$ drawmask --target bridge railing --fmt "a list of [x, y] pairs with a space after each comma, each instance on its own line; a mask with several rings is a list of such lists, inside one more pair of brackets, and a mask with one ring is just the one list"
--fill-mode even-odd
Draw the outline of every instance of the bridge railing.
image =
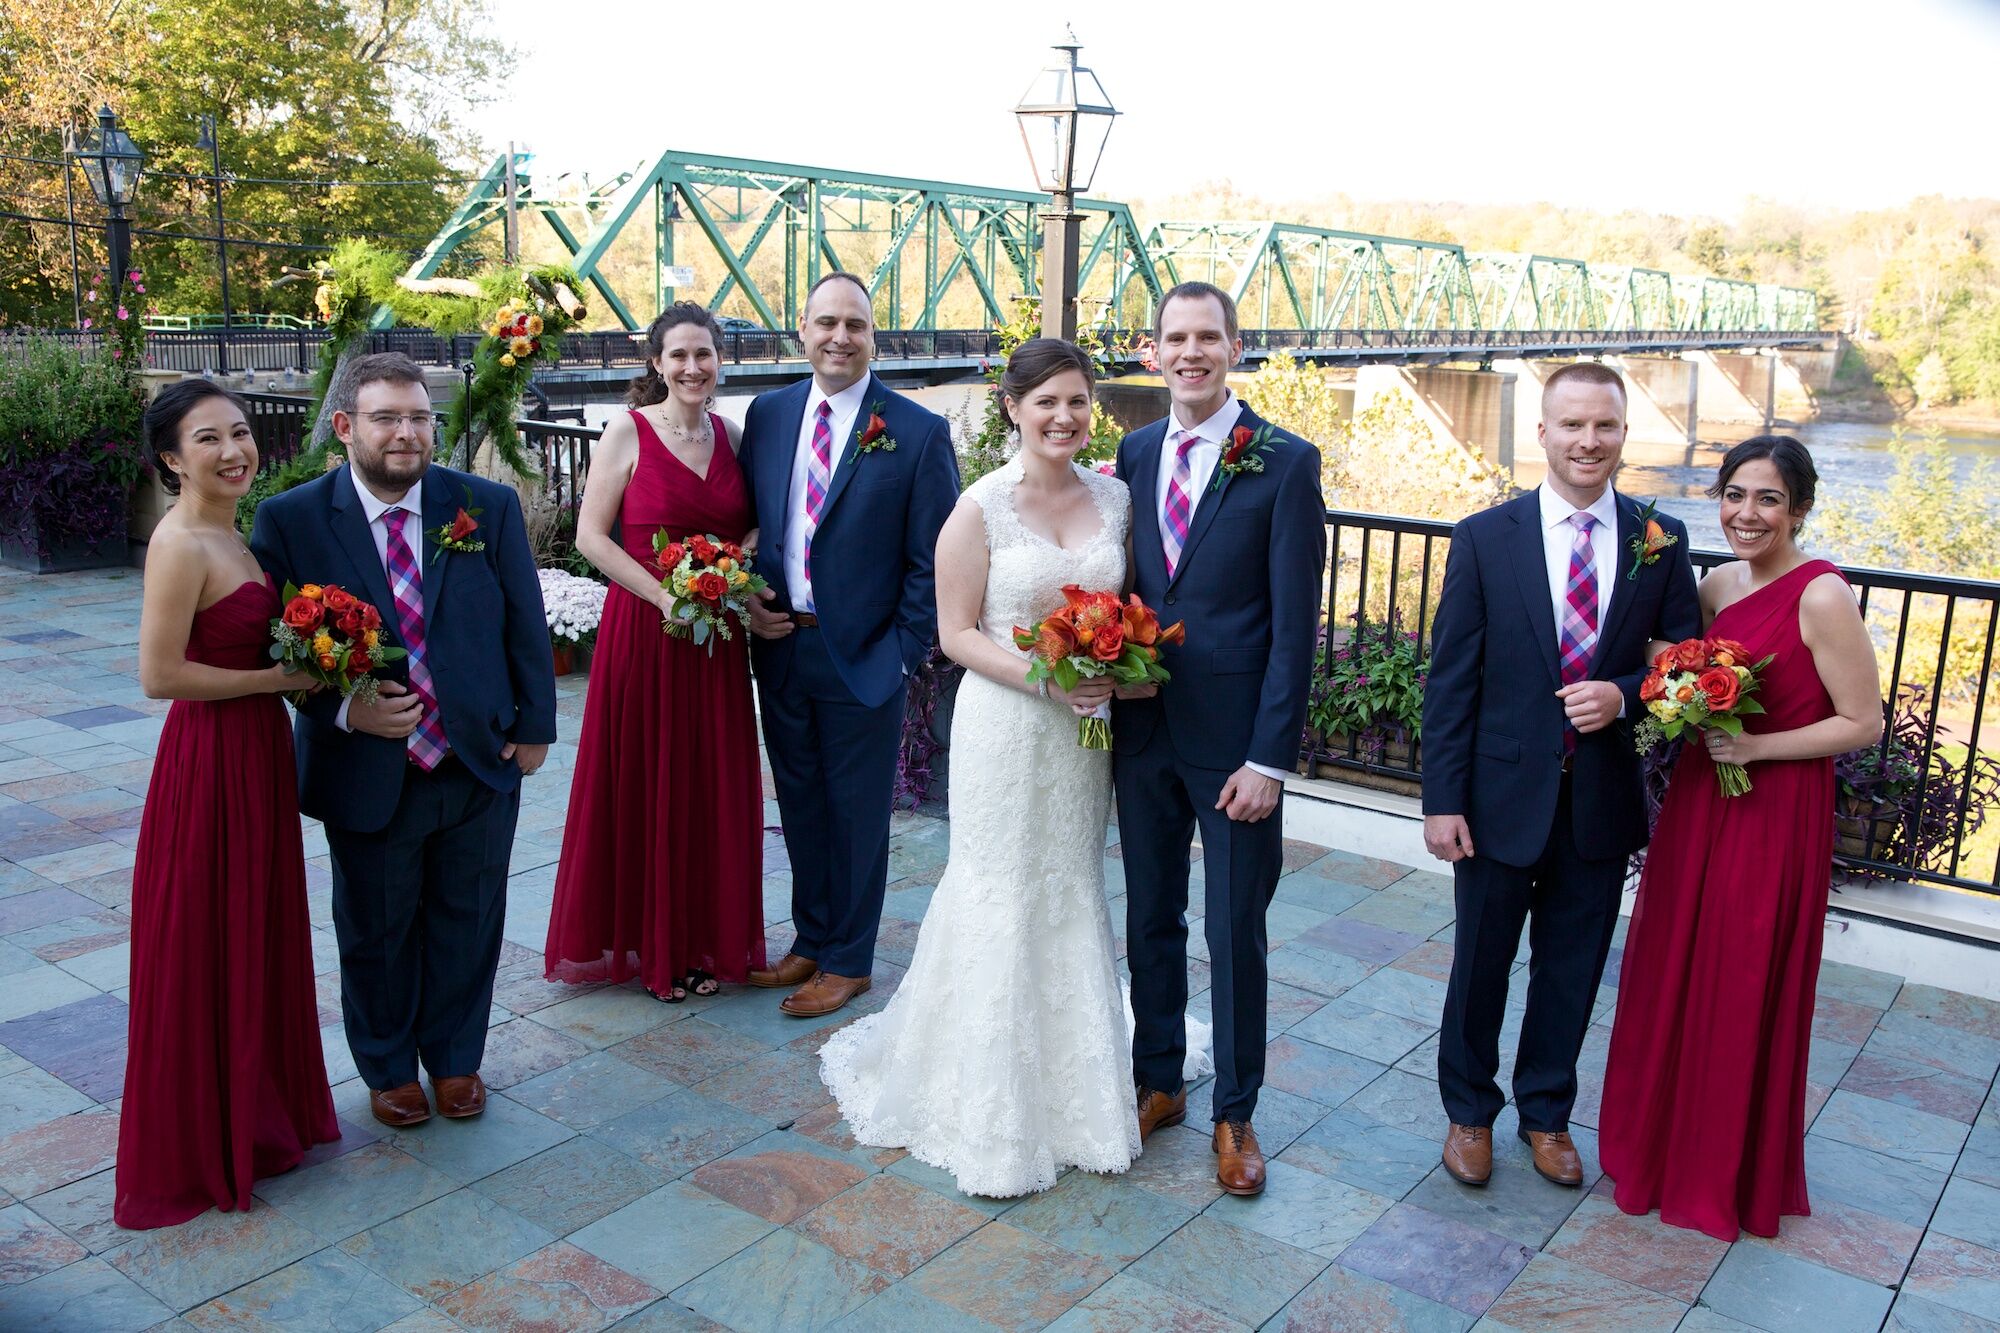
[[[1858, 768], [1891, 777], [1873, 788], [1894, 793], [1896, 810], [1844, 801], [1838, 816], [1842, 864], [1865, 872], [1917, 879], [1985, 893], [2000, 893], [2000, 807], [1995, 806], [1989, 773], [2000, 739], [2000, 696], [1994, 676], [1996, 639], [2000, 639], [2000, 582], [1845, 566], [1875, 647], [1887, 699], [1904, 725], [1889, 730]], [[1326, 512], [1330, 561], [1326, 603], [1327, 636], [1318, 670], [1325, 672], [1356, 619], [1378, 626], [1390, 621], [1428, 645], [1452, 534], [1449, 522], [1332, 510]], [[1414, 780], [1421, 775], [1421, 744], [1349, 736], [1332, 745], [1315, 737], [1311, 757], [1319, 765], [1363, 775]], [[1700, 575], [1734, 558], [1724, 551], [1692, 550], [1691, 557]]]

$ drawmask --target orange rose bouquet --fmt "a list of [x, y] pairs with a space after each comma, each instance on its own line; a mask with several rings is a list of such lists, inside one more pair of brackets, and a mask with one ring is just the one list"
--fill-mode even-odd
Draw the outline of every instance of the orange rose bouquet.
[[750, 599], [769, 585], [752, 571], [750, 558], [737, 543], [723, 541], [711, 534], [696, 534], [677, 540], [657, 531], [652, 539], [663, 586], [673, 599], [663, 625], [665, 632], [706, 646], [712, 656], [715, 638], [732, 639], [731, 615], [748, 625]]
[[[374, 668], [407, 656], [405, 649], [388, 645], [383, 641], [381, 615], [375, 606], [355, 597], [337, 585], [306, 584], [302, 589], [288, 582], [283, 589], [284, 609], [271, 623], [273, 642], [268, 654], [274, 659], [318, 684], [372, 704], [378, 696]], [[295, 704], [304, 696], [301, 691], [292, 697]]]
[[[1162, 629], [1155, 613], [1135, 594], [1123, 601], [1113, 592], [1087, 592], [1074, 584], [1062, 588], [1065, 601], [1030, 628], [1015, 627], [1012, 632], [1016, 646], [1030, 653], [1029, 683], [1039, 685], [1051, 680], [1064, 690], [1074, 689], [1081, 680], [1108, 676], [1121, 685], [1165, 682], [1171, 677], [1160, 661], [1160, 645], [1183, 643], [1184, 629], [1180, 622]], [[1108, 707], [1079, 720], [1079, 744], [1090, 749], [1109, 750], [1111, 739]]]
[[[1660, 651], [1638, 691], [1649, 716], [1634, 730], [1637, 749], [1643, 754], [1665, 740], [1679, 738], [1685, 728], [1711, 728], [1732, 735], [1742, 734], [1742, 717], [1766, 711], [1753, 696], [1760, 684], [1758, 675], [1772, 658], [1749, 664], [1747, 650], [1735, 640], [1716, 638], [1684, 640]], [[1724, 798], [1748, 793], [1752, 785], [1745, 766], [1720, 762], [1714, 766]]]

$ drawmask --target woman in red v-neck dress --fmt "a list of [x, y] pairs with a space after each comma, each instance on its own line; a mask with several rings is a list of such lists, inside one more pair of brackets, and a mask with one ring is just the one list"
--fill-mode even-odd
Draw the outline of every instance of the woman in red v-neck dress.
[[[1733, 1241], [1741, 1230], [1772, 1237], [1782, 1215], [1809, 1215], [1803, 1143], [1808, 1052], [1830, 882], [1833, 833], [1833, 756], [1869, 744], [1880, 735], [1883, 717], [1874, 653], [1851, 591], [1835, 565], [1804, 556], [1794, 540], [1817, 487], [1810, 455], [1791, 437], [1763, 436], [1739, 444], [1724, 458], [1716, 487], [1723, 531], [1739, 561], [1715, 570], [1700, 586], [1709, 635], [1737, 641], [1762, 668], [1757, 699], [1766, 712], [1746, 716], [1743, 736], [1691, 732], [1670, 783], [1651, 842], [1624, 952], [1600, 1118], [1600, 1153], [1619, 1208]], [[1753, 786], [1744, 796], [1721, 797], [1715, 763], [1745, 763]]]
[[762, 923], [762, 789], [745, 631], [702, 645], [663, 632], [666, 599], [651, 541], [658, 530], [676, 538], [700, 533], [754, 547], [753, 516], [727, 423], [705, 408], [718, 380], [721, 329], [703, 306], [681, 302], [664, 311], [648, 330], [649, 367], [628, 395], [633, 410], [609, 423], [595, 449], [578, 520], [577, 548], [612, 580], [597, 637], [546, 946], [545, 975], [568, 983], [621, 982], [635, 976], [662, 1001], [712, 993], [719, 981], [741, 981], [766, 962]]

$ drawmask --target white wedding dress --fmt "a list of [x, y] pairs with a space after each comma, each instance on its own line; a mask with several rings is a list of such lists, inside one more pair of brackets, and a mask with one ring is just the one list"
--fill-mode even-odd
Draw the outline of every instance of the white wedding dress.
[[[1109, 754], [1080, 747], [1075, 713], [1057, 701], [1034, 698], [968, 671], [961, 680], [950, 729], [949, 862], [925, 916], [910, 968], [888, 1006], [836, 1033], [823, 1047], [821, 1073], [859, 1143], [907, 1149], [915, 1158], [952, 1173], [964, 1193], [1009, 1198], [1049, 1188], [1065, 1166], [1123, 1173], [1141, 1150], [1130, 1056], [1132, 1018], [1119, 979], [1103, 881], [1103, 842], [1112, 793]], [[1023, 472], [1017, 459], [967, 488], [983, 515], [990, 563], [980, 630], [1028, 668], [1010, 630], [1031, 624], [1062, 601], [1061, 588], [1122, 589], [1130, 505], [1123, 482], [1079, 467], [1103, 523], [1097, 534], [1071, 552], [1026, 529], [1015, 514], [1012, 494]], [[1207, 1025], [1190, 1022], [1188, 1079], [1210, 1072]]]

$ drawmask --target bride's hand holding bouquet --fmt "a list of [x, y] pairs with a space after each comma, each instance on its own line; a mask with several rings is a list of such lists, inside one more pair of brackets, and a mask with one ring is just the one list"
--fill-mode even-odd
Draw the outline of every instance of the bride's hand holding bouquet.
[[[1014, 644], [1031, 654], [1027, 682], [1048, 689], [1051, 682], [1061, 698], [1079, 712], [1079, 743], [1088, 749], [1110, 749], [1109, 700], [1114, 686], [1156, 685], [1170, 679], [1160, 660], [1160, 644], [1180, 644], [1185, 636], [1181, 622], [1162, 629], [1155, 613], [1135, 594], [1122, 602], [1115, 592], [1087, 592], [1075, 584], [1063, 587], [1065, 602], [1031, 627], [1013, 629]], [[1102, 693], [1087, 687], [1102, 682]]]

